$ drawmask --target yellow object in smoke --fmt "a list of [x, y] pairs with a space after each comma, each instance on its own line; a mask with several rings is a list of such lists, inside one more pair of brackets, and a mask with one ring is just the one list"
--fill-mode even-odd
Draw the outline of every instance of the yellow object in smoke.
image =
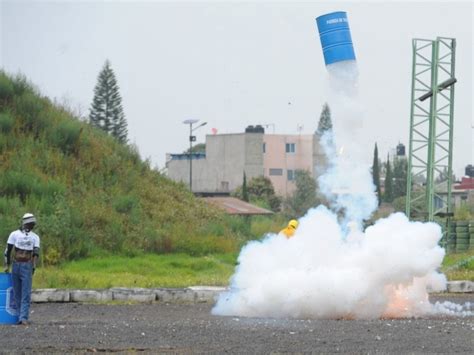
[[299, 222], [296, 220], [291, 220], [288, 224], [288, 226], [280, 231], [280, 233], [283, 233], [287, 238], [291, 238], [294, 234], [296, 229], [298, 228]]

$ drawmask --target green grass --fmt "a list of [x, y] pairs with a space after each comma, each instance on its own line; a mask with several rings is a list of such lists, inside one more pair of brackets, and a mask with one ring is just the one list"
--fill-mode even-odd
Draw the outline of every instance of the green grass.
[[471, 252], [461, 253], [447, 254], [444, 259], [443, 264], [441, 270], [447, 276], [448, 280], [465, 280], [474, 281], [474, 251], [469, 251]]
[[230, 276], [233, 274], [237, 255], [229, 253], [197, 257], [182, 254], [154, 255], [150, 254], [133, 257], [113, 256], [91, 258], [66, 263], [60, 266], [39, 268], [34, 278], [33, 288], [60, 288], [85, 289], [119, 287], [143, 287], [147, 288], [162, 287], [185, 287], [195, 285], [208, 285], [221, 286], [228, 284]]
[[[133, 257], [117, 256], [97, 256], [77, 261], [68, 262], [58, 266], [51, 266], [39, 268], [34, 278], [34, 288], [59, 288], [86, 289], [120, 287], [142, 287], [146, 288], [165, 287], [186, 287], [194, 285], [227, 286], [230, 278], [234, 272], [237, 258], [237, 253], [228, 253], [226, 254], [216, 254], [200, 257], [191, 256], [184, 254], [167, 254], [163, 255], [147, 254]], [[474, 252], [458, 254], [448, 254], [444, 259], [441, 271], [446, 274], [449, 280], [469, 280], [474, 281]]]

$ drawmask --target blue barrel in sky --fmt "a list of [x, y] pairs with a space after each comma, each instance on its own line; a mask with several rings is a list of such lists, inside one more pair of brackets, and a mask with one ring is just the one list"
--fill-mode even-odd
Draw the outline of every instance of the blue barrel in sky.
[[16, 324], [18, 321], [18, 317], [17, 308], [14, 299], [13, 291], [11, 273], [0, 273], [0, 324]]
[[356, 60], [348, 21], [346, 12], [339, 11], [323, 15], [316, 18], [317, 25], [319, 33], [326, 65], [332, 64], [339, 61]]

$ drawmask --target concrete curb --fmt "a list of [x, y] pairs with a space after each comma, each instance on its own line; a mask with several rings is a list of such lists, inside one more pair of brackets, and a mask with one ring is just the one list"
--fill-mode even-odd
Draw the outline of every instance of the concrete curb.
[[128, 288], [118, 287], [107, 289], [75, 290], [61, 289], [36, 289], [32, 291], [31, 300], [36, 303], [57, 302], [106, 302], [115, 301], [145, 303], [159, 302], [170, 303], [212, 303], [216, 301], [220, 293], [228, 289], [223, 287], [199, 286], [184, 288], [156, 288], [152, 289], [142, 288]]
[[454, 293], [470, 293], [474, 292], [474, 282], [470, 281], [451, 281], [447, 283], [447, 292]]
[[[214, 303], [220, 294], [228, 289], [224, 287], [200, 286], [194, 286], [186, 288], [155, 288], [151, 289], [143, 288], [128, 288], [118, 287], [107, 289], [81, 290], [53, 289], [37, 289], [32, 291], [32, 302], [38, 303], [53, 302], [104, 302], [117, 301], [143, 303], [161, 302], [166, 303]], [[447, 292], [452, 293], [474, 293], [474, 282], [470, 281], [451, 281], [447, 283]]]

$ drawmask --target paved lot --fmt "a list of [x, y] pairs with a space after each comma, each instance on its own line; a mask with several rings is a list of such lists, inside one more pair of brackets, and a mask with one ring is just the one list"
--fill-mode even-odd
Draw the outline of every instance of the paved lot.
[[[0, 326], [0, 353], [31, 352], [52, 353], [102, 351], [119, 352], [130, 352], [147, 351], [155, 353], [300, 353], [305, 352], [328, 353], [338, 352], [347, 353], [474, 353], [474, 317], [459, 318], [440, 316], [425, 319], [381, 320], [301, 320], [225, 317], [210, 315], [211, 304], [160, 304], [110, 305], [66, 303], [49, 303], [32, 305], [31, 326]], [[474, 293], [455, 296], [437, 296], [432, 299], [449, 300], [457, 303], [474, 302]]]

